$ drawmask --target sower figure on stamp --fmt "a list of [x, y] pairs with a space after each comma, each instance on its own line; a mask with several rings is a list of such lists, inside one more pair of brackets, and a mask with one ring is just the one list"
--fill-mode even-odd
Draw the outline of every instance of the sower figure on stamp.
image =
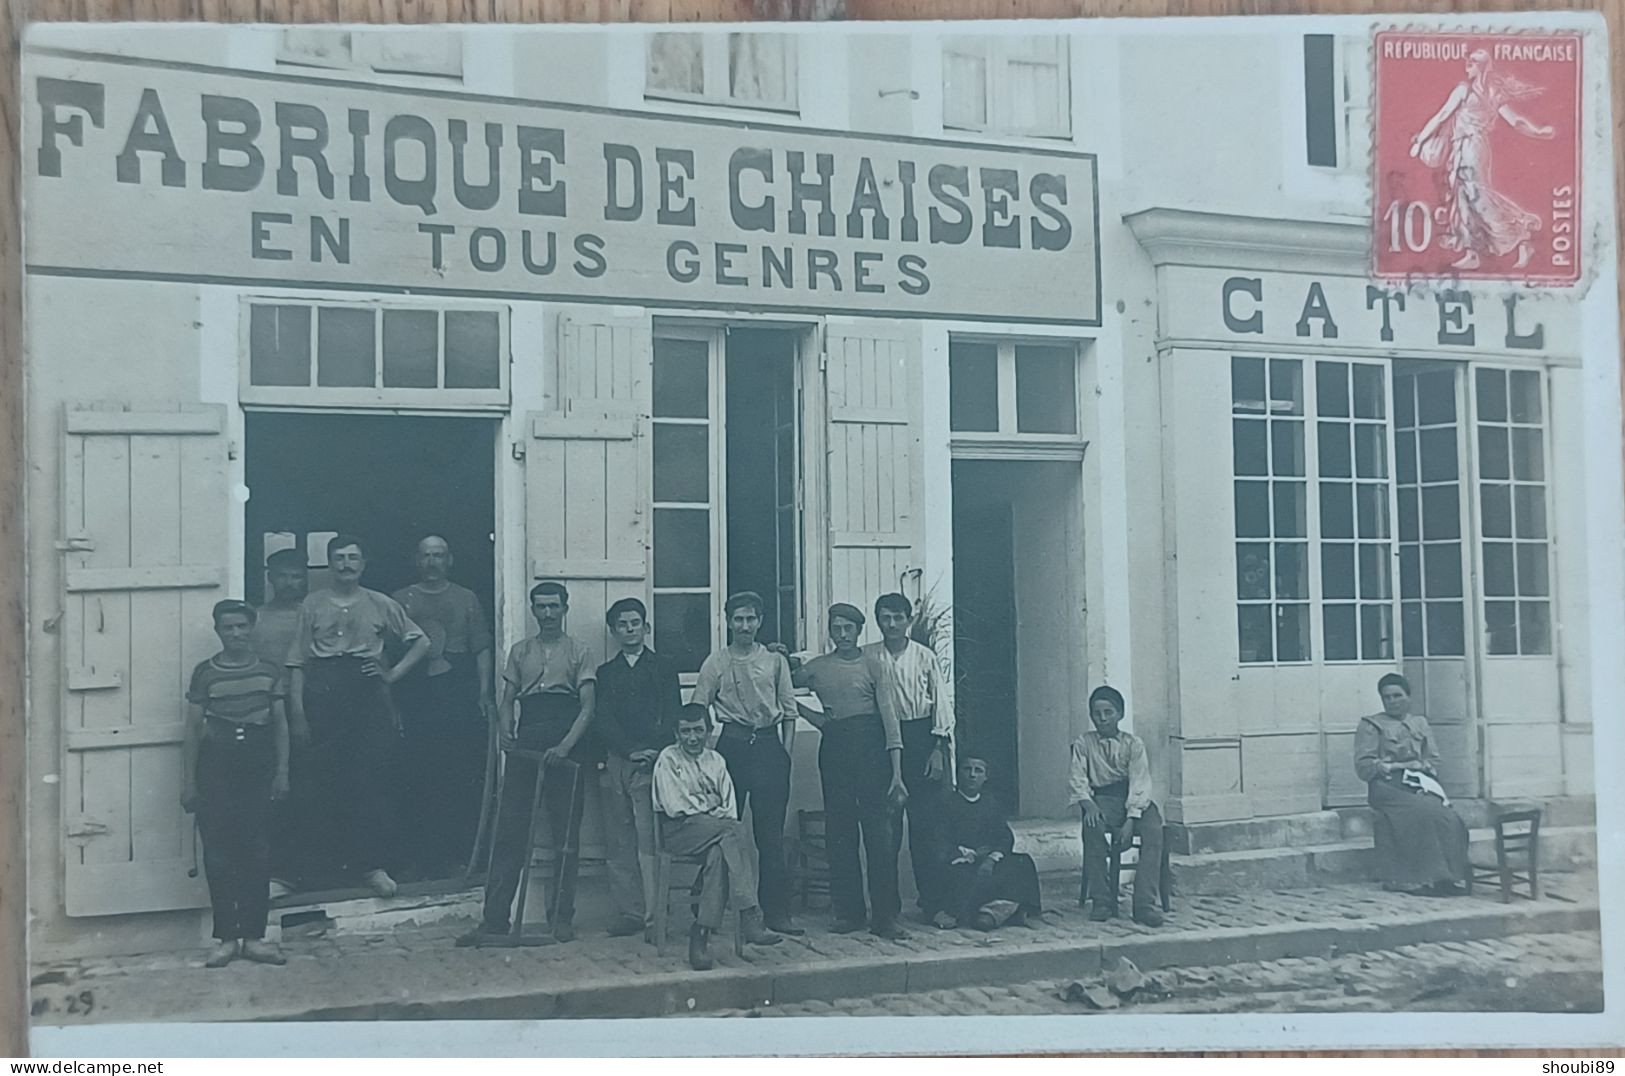
[[[301, 605], [296, 637], [288, 653], [290, 722], [295, 729], [308, 721], [314, 808], [335, 840], [325, 851], [328, 866], [361, 873], [368, 887], [381, 897], [394, 896], [397, 885], [387, 870], [397, 851], [398, 831], [390, 806], [390, 770], [399, 739], [399, 727], [388, 689], [429, 654], [429, 640], [392, 597], [360, 586], [367, 565], [363, 543], [355, 537], [339, 534], [328, 543], [332, 588], [308, 595]], [[399, 640], [408, 649], [393, 667], [384, 659], [386, 639]]]
[[422, 877], [443, 877], [459, 872], [467, 862], [480, 807], [488, 727], [495, 714], [491, 630], [475, 593], [449, 580], [453, 559], [448, 543], [437, 535], [420, 540], [415, 558], [420, 580], [393, 595], [429, 638], [432, 650], [399, 695], [405, 754], [405, 801], [416, 842], [415, 866]]
[[1160, 895], [1160, 869], [1163, 839], [1163, 821], [1151, 793], [1148, 759], [1142, 739], [1118, 727], [1125, 711], [1122, 693], [1106, 685], [1092, 691], [1089, 702], [1092, 731], [1085, 732], [1071, 747], [1070, 801], [1081, 805], [1083, 821], [1083, 857], [1091, 920], [1102, 921], [1116, 917], [1118, 896], [1109, 873], [1107, 832], [1113, 833], [1119, 848], [1127, 848], [1135, 832], [1140, 835], [1139, 865], [1134, 874], [1132, 904], [1134, 921], [1149, 926], [1161, 926]]
[[217, 603], [213, 610], [214, 629], [222, 644], [221, 652], [194, 667], [188, 690], [183, 753], [184, 783], [182, 806], [197, 815], [213, 917], [213, 933], [218, 943], [205, 966], [222, 967], [240, 955], [254, 962], [279, 965], [286, 962], [276, 946], [263, 941], [268, 917], [270, 866], [270, 813], [272, 802], [288, 793], [288, 730], [284, 705], [282, 668], [256, 655], [250, 640], [257, 615], [245, 602], [230, 600]]
[[481, 925], [457, 939], [458, 946], [502, 945], [507, 941], [515, 896], [530, 861], [531, 812], [539, 764], [547, 768], [542, 784], [543, 805], [554, 856], [553, 885], [546, 911], [549, 930], [558, 942], [574, 940], [573, 920], [579, 861], [579, 839], [586, 784], [602, 752], [589, 730], [594, 718], [596, 667], [582, 643], [562, 631], [570, 597], [564, 584], [545, 580], [530, 590], [530, 604], [539, 632], [513, 646], [507, 656], [498, 710], [502, 740], [543, 755], [543, 762], [513, 753], [506, 753]]
[[[307, 852], [312, 828], [308, 764], [309, 727], [302, 719], [298, 725], [290, 725], [289, 791], [271, 809], [271, 867], [270, 898], [276, 899], [294, 892], [305, 878]], [[299, 612], [308, 591], [308, 570], [303, 549], [282, 549], [272, 554], [266, 562], [270, 598], [257, 609], [250, 642], [256, 655], [276, 668], [286, 687], [285, 661], [297, 635]]]
[[763, 608], [762, 598], [751, 591], [730, 596], [724, 605], [732, 642], [726, 647], [709, 655], [701, 665], [692, 702], [713, 707], [721, 728], [716, 748], [727, 764], [742, 812], [749, 805], [758, 859], [760, 905], [769, 929], [796, 936], [805, 932], [792, 924], [789, 912], [789, 880], [784, 848], [784, 828], [790, 788], [791, 750], [798, 713], [787, 658], [755, 641]]
[[[907, 792], [907, 824], [911, 863], [921, 912], [929, 916], [928, 896], [939, 888], [933, 876], [942, 857], [934, 828], [935, 816], [941, 806], [945, 780], [950, 772], [955, 714], [934, 651], [908, 637], [913, 621], [913, 606], [903, 594], [884, 594], [875, 602], [875, 615], [883, 640], [864, 649], [877, 658], [883, 673], [878, 689], [890, 698], [890, 706], [899, 721], [902, 746], [902, 774]], [[895, 820], [894, 843], [902, 844], [902, 826], [900, 819]]]
[[738, 818], [733, 785], [727, 763], [707, 745], [711, 728], [710, 710], [699, 704], [683, 706], [676, 723], [676, 744], [665, 747], [656, 760], [652, 780], [652, 797], [666, 850], [676, 856], [703, 856], [695, 923], [690, 934], [689, 961], [694, 970], [709, 970], [713, 965], [708, 946], [710, 935], [719, 928], [730, 895], [742, 918], [743, 941], [768, 946], [783, 940], [765, 930], [757, 896], [757, 873], [751, 859], [746, 826]]
[[[867, 921], [875, 935], [894, 940], [906, 936], [897, 921], [900, 911], [897, 870], [897, 845], [892, 831], [901, 820], [897, 813], [908, 797], [902, 775], [902, 739], [890, 692], [880, 693], [877, 682], [885, 675], [875, 656], [857, 647], [866, 617], [850, 604], [839, 603], [829, 608], [828, 625], [835, 651], [816, 658], [794, 670], [793, 681], [796, 687], [811, 687], [823, 707], [822, 713], [802, 706], [801, 713], [820, 730], [819, 767], [825, 813], [834, 922], [831, 929], [838, 934], [861, 930]], [[865, 905], [864, 860], [867, 865], [868, 909]], [[863, 855], [859, 854], [860, 831]]]
[[1014, 837], [1005, 810], [983, 791], [989, 771], [985, 760], [969, 755], [958, 759], [956, 788], [946, 796], [941, 813], [941, 836], [946, 858], [938, 877], [943, 887], [932, 902], [935, 926], [945, 929], [966, 925], [986, 932], [1007, 924], [1020, 925], [1042, 912], [1037, 866], [1028, 854], [1014, 852]]
[[614, 918], [608, 933], [616, 937], [649, 932], [658, 894], [653, 893], [655, 857], [654, 810], [651, 793], [653, 767], [660, 751], [670, 745], [681, 703], [679, 674], [674, 664], [645, 645], [647, 630], [646, 608], [640, 599], [628, 597], [611, 604], [605, 620], [620, 650], [597, 670], [595, 728], [607, 751], [605, 782], [605, 827]]

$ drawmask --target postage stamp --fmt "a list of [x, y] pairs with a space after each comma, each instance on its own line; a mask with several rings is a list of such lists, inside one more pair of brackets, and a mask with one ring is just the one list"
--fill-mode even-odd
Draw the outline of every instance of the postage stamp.
[[1559, 287], [1576, 283], [1582, 274], [1580, 118], [1582, 37], [1578, 34], [1459, 34], [1384, 30], [1375, 34], [1375, 132], [1373, 220], [1374, 273], [1381, 278], [1495, 280]]

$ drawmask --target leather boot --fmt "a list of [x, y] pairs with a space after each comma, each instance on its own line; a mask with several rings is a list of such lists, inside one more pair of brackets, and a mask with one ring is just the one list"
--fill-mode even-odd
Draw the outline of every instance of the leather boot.
[[762, 909], [758, 908], [745, 909], [741, 914], [740, 928], [744, 942], [760, 945], [777, 945], [784, 939], [764, 928]]
[[694, 970], [701, 971], [711, 970], [715, 964], [708, 950], [708, 945], [710, 930], [698, 924], [694, 924], [691, 928], [689, 946], [689, 963]]

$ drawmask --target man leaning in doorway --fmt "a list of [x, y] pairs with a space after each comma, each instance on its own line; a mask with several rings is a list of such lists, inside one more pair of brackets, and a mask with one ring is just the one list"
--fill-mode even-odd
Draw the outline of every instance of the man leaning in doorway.
[[756, 641], [764, 606], [760, 595], [746, 591], [729, 596], [724, 607], [731, 639], [728, 646], [707, 656], [701, 666], [691, 702], [712, 707], [721, 727], [716, 748], [725, 761], [738, 796], [741, 818], [748, 803], [759, 862], [759, 902], [768, 928], [781, 934], [800, 935], [806, 932], [792, 924], [789, 911], [789, 880], [784, 848], [784, 829], [790, 789], [791, 751], [798, 712], [787, 658]]
[[400, 696], [405, 754], [405, 789], [409, 823], [416, 840], [415, 868], [423, 877], [447, 877], [461, 872], [467, 861], [478, 820], [488, 727], [495, 714], [491, 629], [476, 594], [447, 578], [454, 561], [447, 541], [433, 534], [419, 541], [415, 561], [419, 580], [392, 595], [429, 638], [431, 651]]
[[628, 596], [612, 603], [605, 617], [619, 651], [597, 669], [595, 730], [607, 751], [606, 768], [605, 827], [612, 902], [616, 916], [608, 932], [615, 937], [649, 932], [658, 896], [653, 893], [655, 862], [654, 806], [651, 788], [653, 769], [660, 752], [672, 743], [681, 699], [679, 675], [675, 664], [646, 646], [647, 610], [642, 600]]
[[[890, 708], [898, 718], [902, 744], [902, 775], [907, 792], [906, 815], [911, 864], [921, 913], [928, 913], [929, 895], [939, 891], [935, 872], [943, 857], [938, 852], [936, 817], [943, 804], [943, 787], [950, 772], [954, 713], [934, 650], [910, 638], [914, 610], [907, 597], [897, 592], [878, 597], [874, 610], [883, 641], [863, 648], [877, 659], [882, 675], [878, 690], [890, 694]], [[903, 829], [900, 819], [894, 830], [894, 843], [901, 844]]]
[[[388, 688], [428, 656], [430, 641], [393, 598], [360, 585], [367, 564], [363, 543], [353, 536], [338, 535], [327, 544], [332, 587], [308, 595], [301, 605], [295, 638], [285, 661], [290, 669], [291, 728], [309, 723], [313, 803], [325, 827], [336, 837], [328, 865], [362, 873], [366, 884], [380, 897], [394, 896], [397, 885], [386, 870], [396, 852], [398, 835], [389, 803], [390, 766], [399, 736]], [[387, 664], [386, 645], [408, 647], [396, 665]]]
[[1151, 795], [1149, 766], [1145, 745], [1139, 737], [1118, 727], [1125, 712], [1123, 695], [1111, 686], [1100, 686], [1088, 698], [1092, 728], [1071, 745], [1070, 792], [1072, 802], [1082, 805], [1084, 873], [1092, 921], [1104, 921], [1116, 917], [1118, 897], [1108, 870], [1108, 833], [1112, 833], [1118, 848], [1127, 848], [1136, 832], [1140, 837], [1139, 868], [1134, 871], [1132, 906], [1134, 921], [1147, 926], [1161, 926], [1160, 897], [1160, 870], [1164, 823]]
[[[297, 728], [290, 725], [289, 794], [275, 801], [271, 809], [271, 868], [270, 899], [276, 899], [293, 893], [305, 877], [311, 829], [308, 748], [310, 737], [309, 725], [301, 721]], [[250, 640], [254, 653], [282, 671], [298, 632], [299, 612], [308, 591], [308, 567], [303, 549], [276, 550], [265, 562], [270, 598], [257, 608]]]
[[[543, 754], [543, 811], [547, 819], [554, 857], [553, 887], [546, 910], [549, 929], [557, 942], [574, 940], [573, 916], [579, 859], [579, 836], [587, 779], [599, 760], [597, 740], [588, 733], [594, 719], [596, 668], [585, 646], [562, 630], [568, 611], [569, 592], [561, 582], [543, 581], [530, 590], [531, 611], [538, 626], [537, 634], [514, 644], [507, 657], [498, 709], [502, 737], [520, 748]], [[457, 939], [457, 946], [500, 946], [508, 940], [512, 911], [522, 872], [529, 868], [532, 850], [526, 843], [539, 764], [535, 759], [510, 752], [506, 755], [481, 924]]]

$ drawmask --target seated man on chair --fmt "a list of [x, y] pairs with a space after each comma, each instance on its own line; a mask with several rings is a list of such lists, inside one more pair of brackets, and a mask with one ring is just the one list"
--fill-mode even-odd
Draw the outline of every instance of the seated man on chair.
[[[694, 970], [708, 970], [714, 965], [708, 949], [709, 936], [720, 927], [729, 893], [741, 915], [740, 928], [745, 942], [763, 945], [778, 944], [782, 939], [764, 929], [762, 912], [757, 902], [757, 872], [750, 855], [751, 834], [737, 815], [733, 784], [723, 757], [707, 745], [712, 726], [708, 707], [691, 703], [680, 710], [675, 729], [677, 743], [663, 749], [655, 763], [651, 790], [666, 853], [675, 856], [703, 856], [697, 917], [690, 936], [689, 961]], [[666, 894], [657, 894], [662, 903]]]
[[989, 931], [1006, 924], [1021, 925], [1042, 911], [1037, 866], [1028, 854], [1014, 852], [1014, 836], [1002, 807], [982, 791], [988, 776], [988, 764], [980, 757], [966, 756], [958, 760], [956, 788], [947, 795], [938, 815], [944, 862], [934, 874], [942, 888], [927, 904], [935, 910], [934, 924], [946, 930], [959, 925]]
[[1092, 692], [1088, 703], [1093, 731], [1085, 732], [1071, 747], [1070, 800], [1081, 805], [1083, 820], [1083, 864], [1092, 921], [1104, 921], [1116, 917], [1118, 896], [1108, 866], [1108, 831], [1114, 836], [1118, 849], [1126, 849], [1137, 832], [1141, 840], [1132, 898], [1133, 920], [1149, 927], [1162, 925], [1159, 888], [1164, 824], [1157, 806], [1152, 802], [1148, 761], [1143, 740], [1118, 727], [1124, 714], [1124, 698], [1116, 689], [1103, 685]]

